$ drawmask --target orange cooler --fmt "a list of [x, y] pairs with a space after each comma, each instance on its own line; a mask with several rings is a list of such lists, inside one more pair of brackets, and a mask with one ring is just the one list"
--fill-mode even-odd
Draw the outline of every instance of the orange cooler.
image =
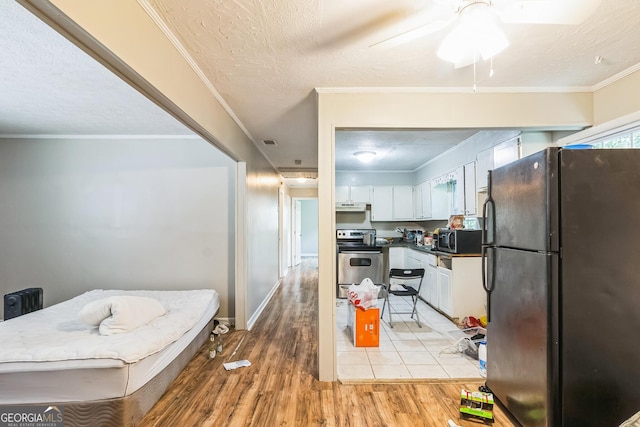
[[351, 329], [353, 341], [355, 347], [378, 347], [380, 335], [379, 333], [380, 321], [380, 308], [370, 308], [365, 311], [359, 308], [356, 308], [353, 304], [349, 303], [348, 316], [348, 327]]

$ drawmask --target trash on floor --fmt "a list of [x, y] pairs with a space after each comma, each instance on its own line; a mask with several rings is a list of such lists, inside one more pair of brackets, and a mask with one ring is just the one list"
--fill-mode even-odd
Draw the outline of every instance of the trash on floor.
[[375, 285], [370, 278], [364, 278], [360, 284], [351, 284], [348, 289], [348, 297], [350, 302], [356, 307], [365, 310], [370, 308], [374, 308], [378, 306], [378, 297], [379, 287]]
[[493, 413], [493, 409], [494, 403], [493, 394], [480, 391], [471, 391], [464, 389], [461, 390], [460, 414], [463, 419], [472, 418], [480, 419], [486, 422], [494, 422]]
[[465, 355], [474, 360], [478, 360], [478, 349], [481, 342], [486, 340], [486, 329], [479, 327], [474, 327], [454, 331], [449, 333], [454, 338], [460, 335], [460, 338], [453, 344], [441, 350], [440, 354], [458, 354]]
[[370, 308], [365, 311], [359, 308], [356, 308], [353, 304], [349, 304], [347, 322], [347, 326], [350, 330], [350, 334], [355, 347], [378, 347], [380, 342], [380, 312], [379, 308]]
[[210, 340], [211, 344], [209, 353], [209, 357], [213, 359], [217, 354], [221, 354], [223, 350], [222, 335], [229, 333], [229, 326], [226, 324], [214, 319], [214, 328], [210, 335]]
[[223, 365], [226, 370], [231, 370], [236, 369], [242, 367], [246, 367], [251, 366], [251, 362], [247, 360], [239, 360], [237, 361], [225, 363]]

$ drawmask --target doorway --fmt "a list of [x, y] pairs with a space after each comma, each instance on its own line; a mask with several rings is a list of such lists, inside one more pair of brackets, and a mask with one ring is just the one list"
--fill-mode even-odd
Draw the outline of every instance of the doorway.
[[303, 258], [308, 257], [318, 257], [318, 199], [306, 197], [294, 197], [292, 200], [292, 249], [292, 266], [299, 265]]

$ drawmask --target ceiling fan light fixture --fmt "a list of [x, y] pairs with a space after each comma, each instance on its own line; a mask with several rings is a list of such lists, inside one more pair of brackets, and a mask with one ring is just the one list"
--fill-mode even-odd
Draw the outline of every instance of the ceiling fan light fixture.
[[476, 62], [479, 56], [486, 60], [503, 51], [508, 45], [508, 41], [504, 33], [498, 26], [488, 3], [480, 1], [467, 5], [460, 13], [460, 23], [445, 37], [438, 50], [437, 54], [442, 60], [456, 64], [460, 64], [466, 61], [470, 64]]
[[368, 163], [373, 160], [377, 153], [373, 151], [359, 151], [354, 153], [354, 156], [360, 161], [364, 163]]

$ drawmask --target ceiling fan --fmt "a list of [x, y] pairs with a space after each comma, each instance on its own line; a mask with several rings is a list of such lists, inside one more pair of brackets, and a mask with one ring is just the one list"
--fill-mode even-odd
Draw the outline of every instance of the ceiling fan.
[[501, 23], [514, 24], [553, 24], [576, 25], [582, 22], [595, 11], [602, 0], [431, 0], [430, 7], [416, 13], [425, 15], [417, 19], [427, 21], [415, 27], [373, 44], [370, 46], [397, 45], [439, 31], [451, 25], [455, 25], [442, 42], [438, 51], [438, 56], [445, 61], [452, 62], [457, 69], [473, 64], [481, 58], [487, 60], [508, 46], [508, 42], [500, 26]]

